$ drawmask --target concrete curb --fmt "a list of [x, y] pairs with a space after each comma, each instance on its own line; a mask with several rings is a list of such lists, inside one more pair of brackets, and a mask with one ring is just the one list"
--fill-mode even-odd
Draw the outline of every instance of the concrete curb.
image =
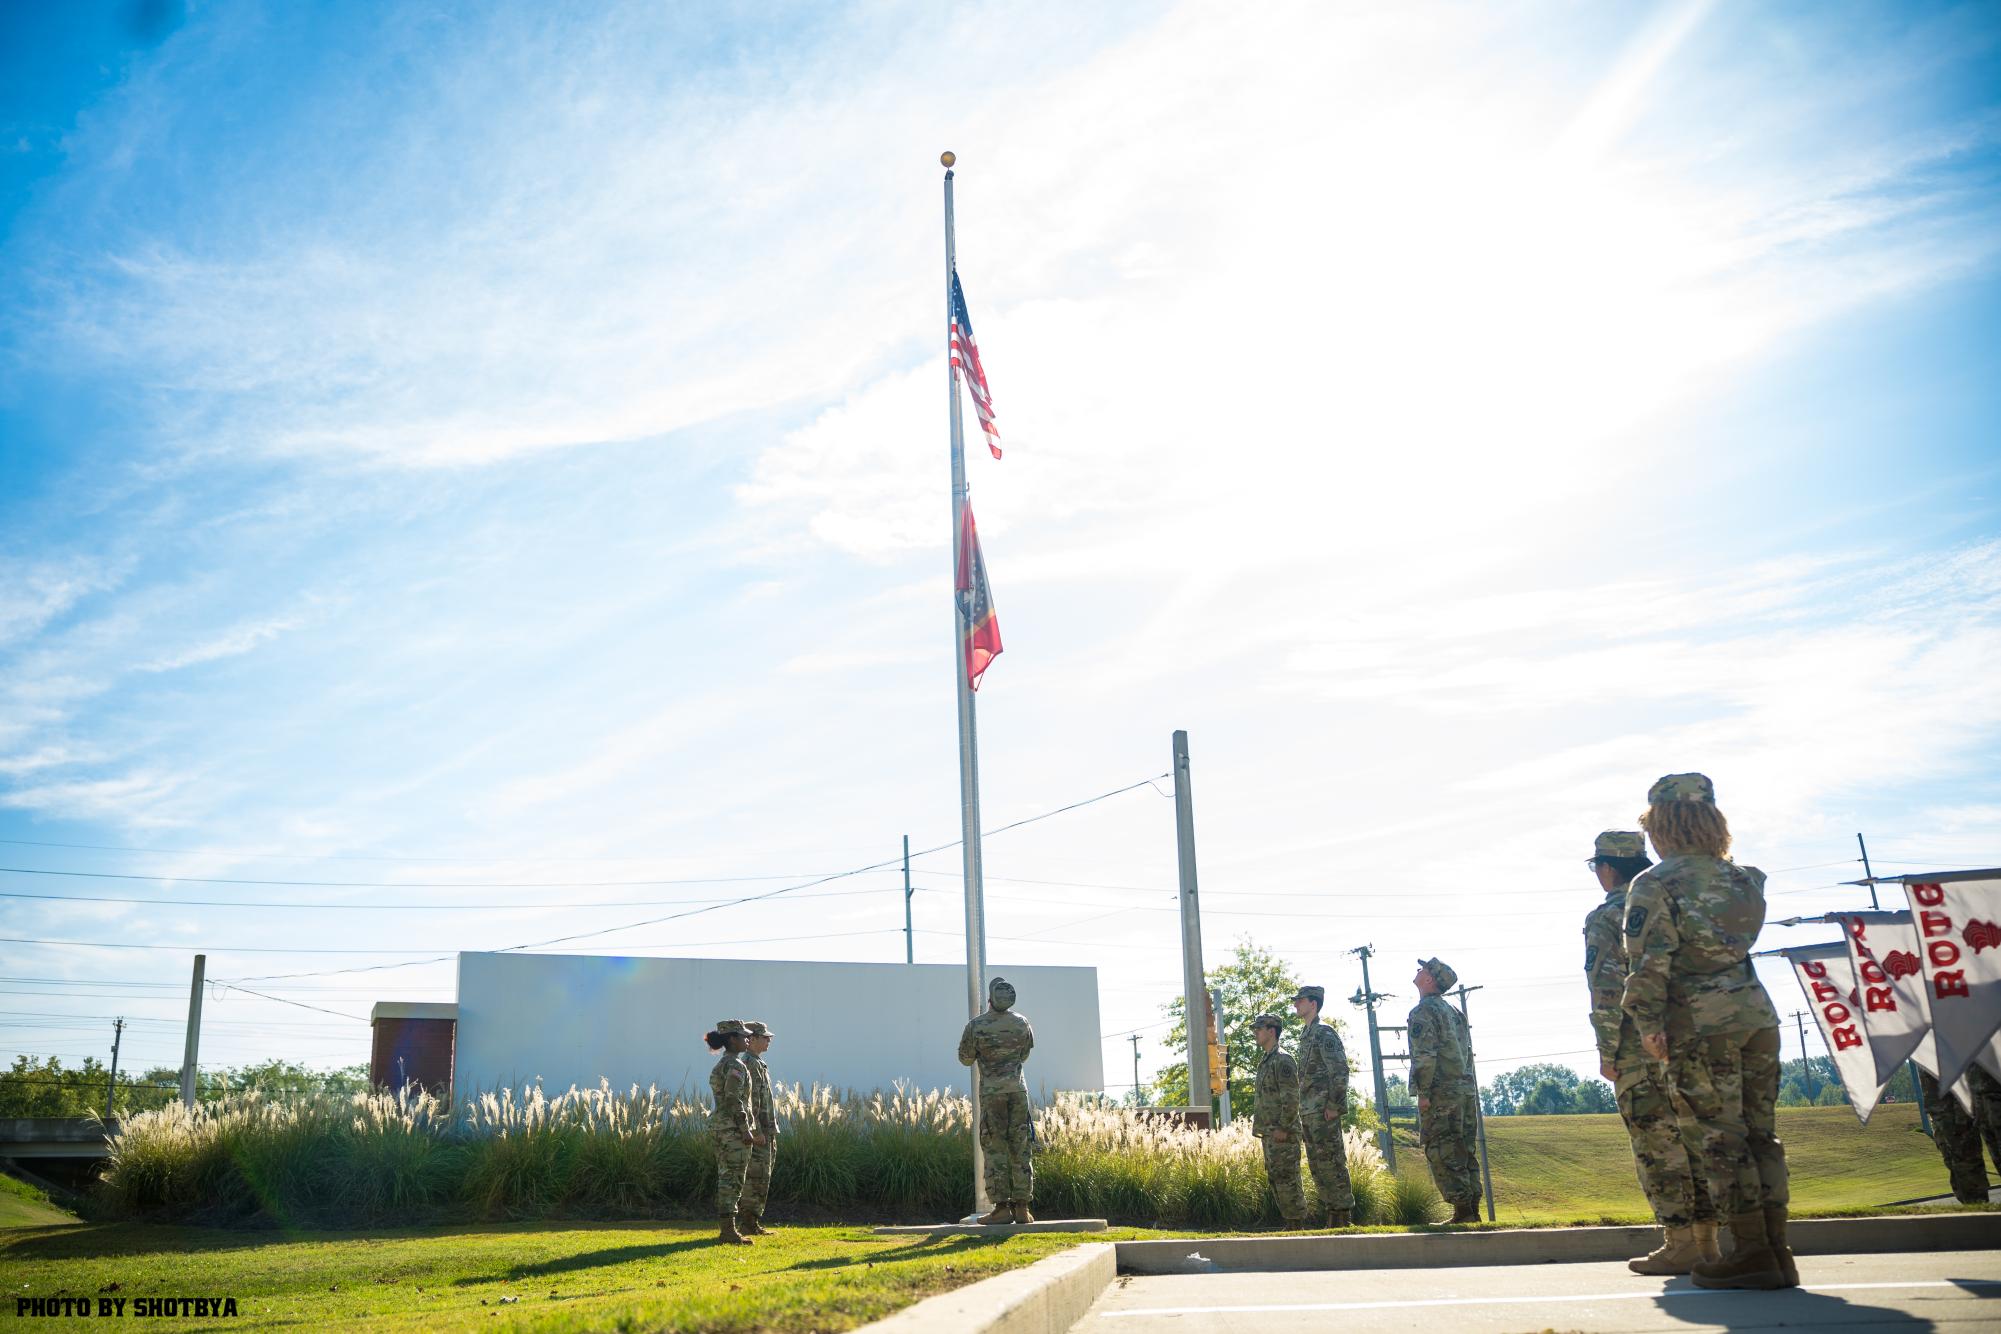
[[[1660, 1232], [1652, 1227], [1579, 1228], [1119, 1242], [1115, 1244], [1118, 1272], [1145, 1275], [1227, 1272], [1440, 1268], [1623, 1260], [1646, 1253], [1659, 1243]], [[1800, 1220], [1790, 1223], [1787, 1237], [1796, 1255], [1859, 1254], [2001, 1249], [2001, 1213], [1850, 1219]]]
[[862, 1328], [873, 1334], [1064, 1334], [1082, 1317], [1116, 1276], [1115, 1248], [1110, 1242], [1081, 1245], [1014, 1271], [1007, 1272], [931, 1298]]

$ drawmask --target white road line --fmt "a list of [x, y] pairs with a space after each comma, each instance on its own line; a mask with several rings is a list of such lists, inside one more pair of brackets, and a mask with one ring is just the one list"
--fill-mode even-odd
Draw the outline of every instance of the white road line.
[[[1355, 1311], [1438, 1307], [1573, 1303], [1626, 1300], [1660, 1300], [1699, 1297], [1748, 1295], [1744, 1290], [1717, 1290], [1689, 1288], [1642, 1292], [1621, 1292], [1579, 1295], [1542, 1295], [1511, 1297], [1482, 1297], [1330, 1303], [1163, 1307], [1098, 1312], [1102, 1319], [1193, 1314]], [[1795, 1291], [1820, 1293], [1867, 1290], [1964, 1289], [1974, 1287], [2001, 1287], [2001, 1280], [1974, 1279], [1803, 1285]]]

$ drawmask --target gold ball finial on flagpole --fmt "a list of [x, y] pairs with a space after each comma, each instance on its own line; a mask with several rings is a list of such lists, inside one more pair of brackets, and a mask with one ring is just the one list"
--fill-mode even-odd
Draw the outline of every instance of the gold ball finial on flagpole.
[[942, 153], [940, 159], [942, 165], [948, 169], [952, 168], [956, 162], [956, 154], [948, 150]]

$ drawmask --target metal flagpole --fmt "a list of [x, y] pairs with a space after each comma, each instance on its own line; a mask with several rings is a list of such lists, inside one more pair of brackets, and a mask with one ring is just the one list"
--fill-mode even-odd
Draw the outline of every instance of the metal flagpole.
[[[951, 457], [954, 608], [954, 655], [959, 745], [968, 1014], [972, 1019], [985, 1010], [983, 873], [980, 834], [975, 698], [967, 674], [965, 643], [968, 629], [956, 590], [968, 495], [965, 474], [961, 409], [957, 375], [951, 368], [948, 346], [948, 387]], [[948, 331], [954, 318], [952, 284], [956, 266], [953, 191], [955, 154], [943, 153], [946, 274], [945, 299]], [[984, 1156], [980, 1146], [980, 1078], [976, 1065], [971, 1071], [971, 1118], [975, 1215], [985, 1215], [993, 1208], [984, 1183]]]

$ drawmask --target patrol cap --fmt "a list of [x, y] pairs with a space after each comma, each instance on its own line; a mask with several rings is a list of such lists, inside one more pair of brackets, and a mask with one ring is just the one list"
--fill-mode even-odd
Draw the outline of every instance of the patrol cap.
[[1441, 991], [1449, 989], [1457, 982], [1457, 974], [1451, 967], [1438, 958], [1419, 960], [1419, 967], [1428, 972], [1439, 987]]
[[1004, 1010], [1012, 1006], [1017, 998], [1016, 988], [1002, 977], [994, 977], [989, 984], [989, 998], [996, 1008]]
[[1311, 1001], [1317, 1005], [1324, 1004], [1325, 992], [1324, 987], [1313, 985], [1302, 985], [1290, 999], [1294, 1001], [1305, 999]]
[[1715, 804], [1714, 788], [1710, 778], [1700, 773], [1668, 774], [1657, 780], [1649, 790], [1647, 800], [1650, 805], [1669, 801], [1684, 800]]
[[1270, 1028], [1276, 1031], [1283, 1031], [1283, 1021], [1279, 1016], [1269, 1013], [1261, 1013], [1255, 1017], [1252, 1023], [1253, 1029], [1264, 1028]]
[[1646, 856], [1646, 847], [1643, 835], [1636, 831], [1603, 831], [1594, 840], [1594, 858], [1633, 858]]
[[744, 1029], [751, 1036], [775, 1036], [772, 1030], [761, 1021], [752, 1020], [744, 1022]]
[[714, 1029], [716, 1033], [724, 1035], [735, 1034], [747, 1034], [749, 1030], [741, 1020], [735, 1019], [724, 1019], [716, 1022]]

